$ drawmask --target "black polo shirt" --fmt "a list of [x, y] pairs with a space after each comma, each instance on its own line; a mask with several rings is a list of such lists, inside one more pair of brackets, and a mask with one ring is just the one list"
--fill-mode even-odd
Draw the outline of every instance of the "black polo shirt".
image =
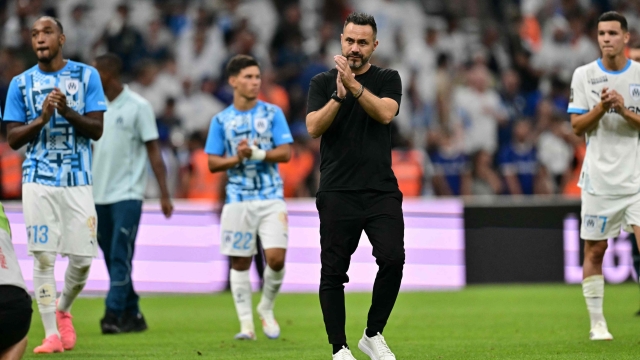
[[[382, 191], [398, 191], [398, 184], [391, 167], [391, 134], [390, 125], [383, 125], [369, 116], [349, 91], [334, 120], [321, 139], [321, 148], [320, 183], [318, 191], [335, 191], [372, 189]], [[356, 80], [379, 98], [391, 98], [400, 105], [402, 93], [401, 79], [397, 71], [372, 65], [365, 73], [356, 76]], [[307, 108], [308, 113], [319, 110], [325, 106], [336, 89], [337, 70], [333, 69], [317, 75], [311, 80]]]

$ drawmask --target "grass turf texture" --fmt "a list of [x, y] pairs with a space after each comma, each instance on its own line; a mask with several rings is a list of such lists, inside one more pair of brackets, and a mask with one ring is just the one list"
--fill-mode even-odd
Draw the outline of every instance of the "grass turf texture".
[[[593, 342], [588, 340], [589, 320], [580, 286], [555, 285], [507, 286], [473, 286], [457, 292], [401, 293], [385, 332], [386, 339], [398, 359], [638, 359], [640, 351], [640, 317], [633, 316], [638, 309], [639, 292], [636, 284], [606, 285], [605, 313], [614, 342]], [[25, 358], [106, 359], [124, 358], [140, 359], [330, 359], [332, 349], [327, 343], [318, 300], [316, 294], [283, 294], [277, 300], [276, 315], [282, 329], [281, 339], [269, 341], [262, 333], [257, 314], [255, 320], [259, 341], [234, 341], [233, 337], [239, 328], [230, 293], [201, 296], [151, 296], [143, 298], [141, 305], [150, 328], [147, 332], [138, 334], [100, 335], [99, 323], [103, 310], [103, 300], [98, 298], [80, 298], [73, 307], [74, 323], [79, 334], [76, 349], [62, 354], [34, 355], [31, 350], [43, 340], [42, 324], [35, 309]], [[347, 333], [351, 349], [357, 359], [369, 360], [356, 346], [365, 326], [370, 294], [347, 294]], [[254, 295], [254, 307], [260, 299]]]

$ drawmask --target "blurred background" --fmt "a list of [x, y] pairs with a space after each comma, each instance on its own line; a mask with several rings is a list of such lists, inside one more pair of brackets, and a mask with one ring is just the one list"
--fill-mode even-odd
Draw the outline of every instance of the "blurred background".
[[[90, 64], [95, 56], [111, 51], [124, 59], [126, 83], [152, 103], [156, 116], [173, 197], [220, 202], [221, 176], [208, 174], [203, 148], [211, 117], [231, 103], [232, 94], [223, 70], [226, 61], [235, 54], [249, 54], [261, 61], [263, 80], [260, 98], [282, 107], [295, 139], [291, 162], [280, 165], [287, 197], [314, 197], [319, 177], [319, 140], [309, 138], [304, 123], [309, 82], [314, 75], [334, 67], [332, 56], [340, 53], [340, 33], [347, 14], [355, 10], [372, 14], [377, 21], [379, 46], [372, 59], [374, 64], [399, 70], [403, 83], [403, 99], [398, 117], [393, 122], [393, 167], [405, 197], [436, 196], [534, 194], [562, 194], [580, 196], [576, 183], [585, 149], [584, 140], [573, 135], [566, 111], [571, 77], [575, 68], [599, 58], [596, 36], [596, 19], [602, 11], [618, 10], [629, 19], [632, 46], [639, 40], [640, 1], [629, 0], [253, 0], [142, 0], [125, 3], [120, 0], [21, 0], [0, 2], [0, 100], [3, 107], [9, 82], [16, 75], [37, 63], [30, 42], [30, 25], [43, 13], [61, 19], [67, 39], [64, 49], [65, 57]], [[0, 199], [20, 199], [21, 152], [12, 152], [4, 138], [0, 139]], [[150, 176], [146, 196], [155, 199], [159, 195], [154, 176]]]

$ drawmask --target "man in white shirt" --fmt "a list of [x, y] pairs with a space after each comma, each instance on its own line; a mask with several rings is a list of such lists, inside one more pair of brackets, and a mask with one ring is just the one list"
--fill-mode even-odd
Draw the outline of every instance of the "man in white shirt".
[[101, 329], [103, 334], [144, 331], [147, 327], [138, 305], [139, 298], [134, 290], [131, 277], [133, 255], [137, 231], [141, 215], [144, 190], [146, 182], [146, 166], [148, 157], [160, 188], [162, 211], [167, 218], [171, 216], [173, 209], [166, 181], [166, 169], [160, 154], [157, 129], [153, 109], [149, 102], [120, 82], [122, 62], [115, 54], [107, 54], [98, 57], [95, 61], [108, 102], [107, 110], [104, 117], [105, 127], [102, 138], [94, 143], [93, 167], [94, 171], [94, 184], [93, 192], [98, 219], [97, 231], [99, 245], [103, 252], [110, 278], [110, 288], [107, 295], [105, 316], [101, 321]]
[[582, 287], [591, 321], [590, 340], [612, 340], [613, 336], [609, 333], [602, 309], [604, 290], [604, 279], [602, 275], [602, 262], [607, 246], [607, 239], [619, 236], [622, 226], [629, 232], [640, 233], [640, 148], [638, 141], [640, 133], [640, 65], [625, 57], [624, 49], [629, 39], [627, 20], [617, 12], [606, 12], [598, 20], [598, 41], [602, 54], [601, 58], [575, 70], [571, 86], [571, 95], [568, 111], [571, 115], [571, 123], [576, 135], [586, 135], [587, 148], [579, 182], [582, 192], [582, 211], [581, 238], [585, 239]]

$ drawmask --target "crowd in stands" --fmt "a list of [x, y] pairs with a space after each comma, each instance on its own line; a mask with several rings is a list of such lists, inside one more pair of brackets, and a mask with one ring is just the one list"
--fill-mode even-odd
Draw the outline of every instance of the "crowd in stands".
[[[354, 10], [370, 13], [377, 20], [379, 45], [371, 62], [398, 70], [403, 82], [403, 97], [398, 117], [392, 122], [393, 168], [405, 196], [446, 196], [504, 194], [557, 194], [580, 195], [576, 183], [585, 149], [584, 139], [574, 136], [566, 112], [570, 90], [569, 86], [574, 69], [600, 57], [596, 40], [596, 19], [602, 11], [618, 10], [629, 19], [632, 46], [640, 40], [640, 1], [632, 0], [217, 0], [206, 1], [144, 0], [123, 2], [119, 0], [0, 0], [0, 102], [3, 108], [10, 79], [36, 63], [30, 40], [30, 25], [42, 13], [60, 18], [67, 38], [64, 48], [65, 57], [91, 64], [93, 57], [110, 51], [124, 59], [125, 83], [152, 103], [155, 112], [173, 197], [219, 201], [225, 174], [209, 174], [203, 149], [211, 117], [231, 103], [232, 94], [223, 70], [227, 60], [237, 54], [253, 55], [262, 67], [262, 99], [282, 107], [295, 140], [290, 163], [280, 165], [287, 198], [314, 196], [319, 178], [319, 139], [309, 138], [305, 124], [307, 94], [312, 76], [334, 67], [333, 55], [340, 53], [340, 36], [345, 16]], [[15, 152], [0, 138], [0, 199], [19, 199], [21, 151]], [[158, 197], [158, 191], [151, 176], [146, 196]]]

